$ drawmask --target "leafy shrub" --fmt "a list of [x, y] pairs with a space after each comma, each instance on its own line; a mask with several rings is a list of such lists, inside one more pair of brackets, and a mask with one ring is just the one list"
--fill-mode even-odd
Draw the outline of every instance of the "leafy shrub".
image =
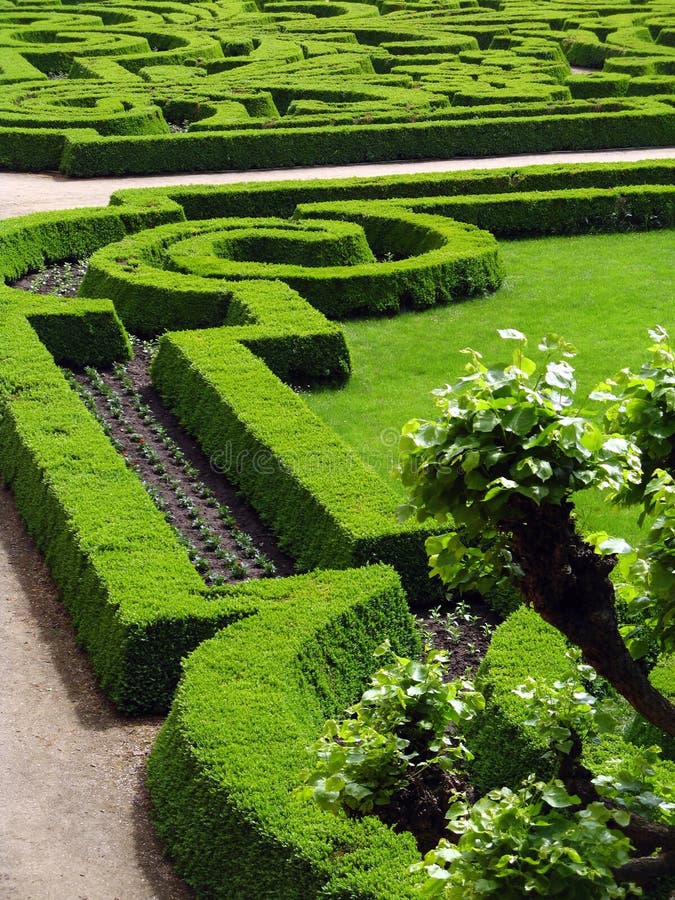
[[[448, 658], [444, 652], [430, 650], [424, 662], [397, 656], [390, 665], [379, 669], [359, 701], [347, 710], [351, 717], [340, 722], [328, 719], [320, 738], [313, 748], [316, 764], [304, 775], [309, 787], [299, 792], [301, 796], [313, 797], [321, 808], [333, 811], [345, 806], [363, 813], [371, 811], [374, 805], [386, 804], [397, 789], [403, 787], [413, 770], [434, 766], [450, 771], [472, 757], [461, 741], [462, 726], [484, 707], [484, 699], [470, 682], [459, 680], [447, 681], [444, 676]], [[375, 656], [383, 656], [391, 651], [387, 641], [377, 649]], [[452, 736], [447, 731], [451, 724], [455, 726]]]

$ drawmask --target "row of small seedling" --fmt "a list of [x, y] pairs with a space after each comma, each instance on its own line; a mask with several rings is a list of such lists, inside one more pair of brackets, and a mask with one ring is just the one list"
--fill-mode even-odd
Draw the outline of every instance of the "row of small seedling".
[[[125, 367], [117, 364], [113, 376], [120, 386], [119, 391], [94, 368], [86, 367], [83, 379], [67, 373], [70, 383], [97, 418], [111, 441], [129, 465], [137, 471], [146, 490], [174, 530], [180, 543], [185, 547], [194, 566], [209, 584], [216, 585], [249, 577], [272, 576], [276, 571], [274, 563], [256, 545], [252, 537], [238, 527], [234, 514], [226, 504], [220, 503], [212, 490], [201, 480], [199, 470], [188, 460], [184, 451], [161, 424], [136, 388]], [[176, 526], [174, 509], [184, 511], [182, 528]], [[216, 528], [209, 522], [207, 509], [213, 510], [211, 518], [217, 518]], [[125, 400], [134, 413], [125, 410]]]
[[473, 669], [485, 653], [496, 626], [474, 610], [464, 599], [460, 598], [452, 609], [443, 609], [439, 606], [430, 609], [426, 615], [418, 619], [418, 623], [425, 636], [427, 644], [452, 651], [461, 648], [465, 651], [466, 656], [472, 659], [467, 668]]
[[88, 264], [88, 260], [79, 260], [75, 261], [66, 261], [41, 269], [32, 276], [28, 291], [32, 293], [41, 294], [47, 293], [58, 296], [65, 297], [75, 296], [86, 271]]

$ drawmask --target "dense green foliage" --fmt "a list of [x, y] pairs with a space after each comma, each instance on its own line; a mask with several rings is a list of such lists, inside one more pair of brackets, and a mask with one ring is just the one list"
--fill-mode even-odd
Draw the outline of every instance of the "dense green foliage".
[[273, 216], [290, 217], [298, 204], [342, 200], [388, 200], [404, 198], [460, 197], [486, 194], [486, 198], [499, 194], [537, 193], [595, 188], [602, 189], [642, 185], [668, 185], [672, 184], [675, 160], [654, 160], [629, 163], [592, 163], [568, 165], [552, 164], [525, 167], [414, 174], [379, 177], [272, 182], [253, 182], [230, 185], [193, 186], [118, 190], [111, 196], [112, 205], [142, 205], [163, 198], [171, 199], [183, 208], [188, 219], [197, 220], [229, 216]]
[[[103, 298], [64, 302], [30, 297], [4, 287], [0, 304], [0, 456], [3, 478], [12, 484], [23, 515], [47, 557], [82, 640], [106, 689], [123, 708], [133, 712], [165, 706], [178, 679], [180, 658], [223, 625], [229, 626], [190, 661], [174, 710], [153, 757], [151, 776], [157, 818], [164, 838], [191, 881], [204, 896], [268, 895], [399, 898], [415, 896], [409, 865], [420, 860], [409, 836], [395, 835], [370, 818], [358, 823], [326, 814], [289, 796], [306, 761], [304, 747], [316, 738], [322, 721], [355, 699], [372, 669], [372, 649], [389, 633], [396, 653], [410, 654], [417, 649], [395, 575], [381, 568], [317, 574], [235, 589], [207, 591], [168, 528], [59, 373], [49, 356], [81, 365], [126, 357], [129, 344], [109, 301]], [[307, 518], [323, 495], [330, 500], [322, 565], [351, 565], [385, 559], [399, 567], [408, 585], [423, 584], [426, 570], [418, 528], [398, 527], [389, 517], [396, 498], [321, 422], [310, 417], [300, 397], [278, 380], [343, 380], [350, 368], [342, 332], [285, 286], [255, 281], [228, 283], [222, 291], [216, 329], [165, 336], [157, 377], [179, 393], [177, 370], [189, 374], [183, 404], [208, 445], [223, 451], [209, 417], [224, 415], [224, 395], [241, 416], [232, 428], [243, 449], [267, 448], [259, 468], [279, 466], [288, 482], [274, 498], [261, 470], [250, 490], [259, 490], [273, 518], [280, 503], [282, 524], [302, 554], [316, 551], [322, 535], [307, 532]], [[0, 224], [0, 258], [9, 279], [53, 260], [82, 256], [143, 227], [180, 222], [185, 212], [169, 191], [139, 194], [136, 203], [116, 203], [110, 210], [48, 215]], [[520, 749], [536, 759], [543, 749], [524, 722], [528, 714], [516, 706], [505, 728], [495, 661], [487, 664], [488, 713], [470, 726], [471, 751], [484, 742], [486, 783], [506, 760], [516, 766]], [[186, 317], [180, 327], [194, 327], [189, 303], [171, 296], [168, 290], [147, 312], [138, 303], [134, 315], [152, 332], [175, 326], [168, 314]], [[552, 681], [563, 677], [555, 652], [546, 664], [540, 657], [549, 640], [533, 628], [533, 658], [527, 660], [527, 675], [548, 664]], [[330, 452], [322, 478], [308, 464], [325, 444]], [[351, 508], [337, 488], [342, 477], [350, 490], [366, 488]], [[612, 769], [605, 756], [595, 770], [621, 780], [630, 766]], [[670, 684], [673, 672], [659, 663], [653, 680]], [[629, 759], [631, 746], [612, 744], [612, 758]], [[211, 190], [203, 190], [204, 206], [221, 201]], [[191, 370], [182, 351], [194, 354], [200, 372]], [[628, 168], [626, 178], [643, 178], [644, 167]], [[241, 377], [240, 397], [224, 376]], [[602, 180], [607, 173], [598, 169], [577, 175]], [[128, 317], [121, 292], [116, 301], [121, 319]], [[343, 519], [338, 529], [331, 516], [337, 508]], [[348, 187], [356, 192], [367, 188], [359, 181]], [[189, 189], [193, 209], [201, 197]], [[227, 362], [212, 356], [226, 348]], [[256, 194], [245, 186], [241, 198]], [[269, 447], [258, 442], [271, 434]]]
[[401, 900], [414, 897], [408, 866], [419, 858], [410, 835], [397, 835], [374, 818], [357, 821], [329, 814], [293, 794], [307, 760], [306, 750], [327, 715], [334, 715], [360, 691], [373, 665], [373, 652], [380, 638], [388, 635], [397, 652], [409, 654], [420, 648], [395, 574], [381, 566], [345, 572], [316, 574], [280, 581], [265, 581], [245, 589], [261, 601], [261, 613], [225, 630], [190, 657], [170, 714], [150, 757], [148, 774], [156, 824], [181, 873], [202, 897], [278, 897], [304, 899], [315, 896]]
[[490, 791], [470, 808], [459, 802], [449, 810], [449, 830], [460, 836], [454, 845], [445, 840], [425, 857], [425, 864], [418, 867], [429, 874], [419, 895], [426, 898], [441, 897], [445, 900], [473, 900], [487, 896], [516, 900], [526, 895], [603, 900], [635, 894], [629, 886], [616, 884], [612, 870], [628, 860], [630, 844], [628, 838], [611, 826], [615, 820], [626, 825], [629, 816], [622, 812], [612, 812], [599, 801], [567, 816], [565, 810], [578, 804], [579, 798], [569, 794], [558, 779], [547, 783], [530, 778], [516, 792], [504, 787]]
[[[229, 474], [295, 560], [300, 571], [315, 568], [340, 568], [381, 560], [396, 566], [414, 603], [430, 595], [424, 541], [429, 532], [413, 523], [401, 526], [395, 520], [396, 496], [384, 481], [306, 407], [303, 400], [246, 347], [246, 327], [236, 330], [226, 328], [166, 335], [161, 339], [159, 352], [153, 366], [153, 380], [165, 401], [219, 467]], [[320, 343], [316, 357], [324, 362]], [[287, 333], [271, 334], [284, 341]], [[257, 290], [254, 281], [248, 290]]]
[[[32, 18], [20, 0], [6, 0], [0, 21], [0, 167], [28, 170], [58, 169], [73, 176], [289, 166], [391, 159], [408, 159], [631, 146], [666, 146], [673, 142], [675, 123], [672, 105], [674, 64], [672, 13], [658, 0], [617, 0], [611, 8], [594, 0], [578, 5], [460, 0], [366, 3], [266, 3], [263, 7], [226, 0], [202, 3], [68, 4], [45, 0]], [[572, 72], [570, 63], [595, 71]]]
[[[209, 634], [247, 609], [235, 599], [213, 604], [206, 603], [206, 590], [168, 524], [70, 387], [30, 325], [36, 310], [40, 319], [39, 329], [50, 345], [50, 333], [68, 339], [59, 356], [72, 359], [76, 348], [78, 364], [107, 362], [128, 355], [128, 343], [110, 304], [104, 301], [68, 302], [30, 298], [24, 306], [17, 304], [16, 292], [4, 289], [0, 298], [0, 341], [0, 462], [3, 481], [12, 487], [21, 513], [42, 551], [73, 619], [80, 641], [85, 645], [102, 686], [122, 709], [132, 711], [165, 707], [177, 682], [180, 658]], [[81, 341], [80, 324], [100, 326], [99, 337], [109, 336], [108, 346], [99, 342], [87, 358], [90, 341]]]
[[[430, 539], [428, 546], [432, 574], [462, 590], [475, 589], [482, 592], [508, 578], [522, 575], [511, 566], [512, 558], [504, 531], [521, 511], [514, 499], [522, 497], [541, 504], [559, 505], [569, 500], [575, 491], [595, 486], [616, 494], [626, 485], [638, 483], [642, 475], [637, 446], [603, 430], [574, 407], [576, 387], [574, 370], [567, 360], [576, 353], [569, 344], [555, 334], [545, 336], [537, 348], [545, 355], [543, 368], [525, 355], [526, 337], [513, 328], [499, 332], [502, 338], [515, 344], [511, 364], [504, 368], [484, 365], [480, 352], [467, 350], [466, 374], [453, 384], [433, 391], [440, 413], [437, 421], [411, 420], [403, 429], [401, 444], [401, 476], [411, 499], [402, 510], [402, 516], [416, 515], [421, 522], [432, 516], [443, 522], [449, 515], [459, 530]], [[471, 543], [479, 539], [486, 543], [478, 547]]]
[[280, 279], [300, 293], [314, 307], [333, 319], [356, 315], [394, 313], [404, 307], [420, 309], [496, 289], [503, 274], [495, 238], [471, 225], [457, 223], [444, 217], [415, 214], [388, 204], [355, 202], [300, 206], [290, 221], [263, 217], [255, 219], [229, 218], [169, 225], [110, 244], [94, 255], [81, 291], [85, 295], [111, 297], [128, 327], [145, 334], [165, 328], [193, 328], [222, 323], [225, 316], [224, 294], [229, 280]]
[[[484, 698], [469, 682], [458, 679], [448, 681], [446, 675], [447, 653], [431, 650], [423, 661], [397, 656], [373, 675], [369, 687], [358, 702], [346, 710], [350, 717], [338, 722], [332, 719], [326, 722], [321, 736], [312, 748], [313, 766], [305, 774], [304, 779], [308, 786], [299, 791], [299, 796], [311, 797], [323, 808], [334, 812], [345, 807], [367, 814], [376, 805], [383, 805], [417, 773], [431, 766], [456, 771], [472, 757], [461, 740], [463, 725], [485, 706]], [[375, 651], [376, 658], [389, 655], [391, 649], [388, 640]]]

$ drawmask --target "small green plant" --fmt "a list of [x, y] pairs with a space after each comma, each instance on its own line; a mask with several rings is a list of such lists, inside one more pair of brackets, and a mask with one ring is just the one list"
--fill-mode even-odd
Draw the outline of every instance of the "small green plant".
[[504, 900], [517, 900], [525, 896], [558, 896], [570, 900], [623, 897], [642, 893], [632, 885], [617, 884], [612, 871], [629, 859], [630, 842], [621, 832], [611, 827], [611, 823], [627, 825], [629, 817], [626, 812], [608, 809], [599, 801], [573, 811], [580, 799], [568, 793], [563, 783], [557, 778], [545, 783], [532, 776], [517, 791], [505, 787], [491, 791], [472, 806], [457, 801], [448, 812], [448, 827], [457, 837], [456, 845], [444, 840], [413, 869], [426, 877], [420, 883], [420, 897], [450, 900], [477, 900], [490, 895]]
[[580, 753], [580, 745], [576, 746], [577, 739], [617, 730], [619, 717], [617, 704], [611, 699], [600, 699], [589, 691], [588, 684], [597, 681], [597, 672], [590, 666], [582, 662], [580, 653], [576, 648], [567, 652], [567, 657], [575, 663], [577, 675], [544, 686], [531, 677], [513, 691], [526, 702], [528, 717], [523, 724], [536, 728], [538, 733], [550, 746], [550, 752], [561, 758], [573, 752]]
[[484, 707], [484, 698], [469, 681], [444, 681], [447, 658], [445, 652], [432, 650], [423, 662], [394, 655], [387, 640], [376, 651], [376, 657], [392, 655], [392, 663], [377, 670], [359, 702], [348, 709], [350, 717], [340, 722], [333, 720], [326, 722], [322, 735], [311, 750], [315, 760], [313, 767], [304, 773], [305, 787], [298, 790], [301, 796], [313, 798], [321, 807], [334, 812], [344, 807], [363, 813], [370, 812], [374, 806], [386, 804], [397, 790], [405, 785], [411, 769], [436, 765], [449, 771], [473, 758], [461, 740], [461, 727]]

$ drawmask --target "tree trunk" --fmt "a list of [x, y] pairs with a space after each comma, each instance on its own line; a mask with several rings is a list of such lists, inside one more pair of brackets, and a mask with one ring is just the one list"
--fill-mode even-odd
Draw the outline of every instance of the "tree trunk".
[[510, 516], [501, 526], [502, 530], [511, 534], [514, 557], [523, 570], [521, 589], [525, 600], [540, 615], [582, 650], [585, 661], [610, 682], [641, 716], [669, 735], [675, 735], [675, 705], [654, 688], [640, 665], [631, 657], [619, 632], [616, 614], [614, 588], [608, 576], [615, 564], [614, 558], [600, 556], [575, 533], [571, 503], [538, 505], [526, 497], [512, 499]]

